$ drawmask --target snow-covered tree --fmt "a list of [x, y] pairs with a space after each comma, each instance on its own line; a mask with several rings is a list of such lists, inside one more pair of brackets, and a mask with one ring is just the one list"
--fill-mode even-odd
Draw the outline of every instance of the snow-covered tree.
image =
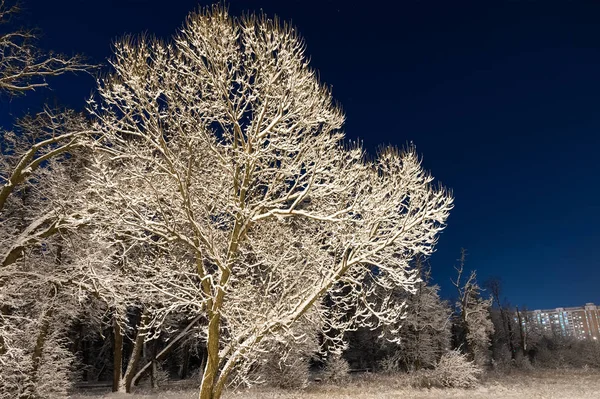
[[457, 344], [470, 355], [477, 365], [481, 366], [488, 365], [491, 359], [491, 339], [494, 332], [494, 327], [490, 315], [490, 311], [492, 304], [492, 298], [484, 299], [482, 295], [482, 291], [477, 282], [477, 276], [475, 271], [471, 271], [469, 276], [463, 284], [463, 280], [464, 266], [466, 258], [466, 251], [462, 248], [459, 266], [455, 268], [457, 272], [457, 276], [456, 280], [452, 282], [457, 289], [458, 296], [458, 300], [456, 305], [458, 314], [458, 321], [456, 325]]
[[80, 181], [82, 170], [73, 167], [68, 170], [63, 166], [68, 163], [74, 164], [73, 156], [82, 150], [85, 137], [90, 134], [86, 120], [80, 115], [68, 110], [55, 112], [47, 109], [37, 115], [25, 117], [18, 122], [14, 130], [4, 132], [0, 148], [2, 155], [0, 159], [0, 231], [0, 267], [7, 267], [21, 258], [30, 247], [40, 245], [45, 239], [64, 231], [73, 230], [88, 221], [80, 210], [87, 208], [75, 200], [67, 202], [66, 198], [70, 193], [65, 189], [73, 187], [72, 181]]
[[[418, 274], [409, 265], [415, 255], [430, 255], [452, 207], [452, 197], [442, 188], [434, 188], [413, 147], [403, 152], [386, 148], [375, 161], [366, 161], [360, 146], [346, 143], [340, 131], [344, 116], [305, 59], [305, 45], [291, 26], [260, 16], [230, 17], [225, 9], [218, 7], [190, 15], [182, 29], [169, 44], [145, 38], [117, 43], [112, 75], [100, 80], [99, 96], [89, 103], [99, 138], [95, 147], [94, 180], [85, 197], [97, 204], [94, 239], [98, 242], [110, 242], [132, 279], [136, 279], [146, 292], [164, 296], [163, 312], [154, 313], [153, 322], [156, 327], [165, 313], [186, 311], [207, 317], [203, 332], [209, 354], [201, 381], [200, 399], [218, 398], [233, 374], [241, 379], [265, 350], [306, 338], [293, 327], [299, 323], [317, 326], [338, 346], [342, 344], [340, 333], [360, 325], [376, 327], [398, 320], [405, 306], [394, 300], [390, 290], [400, 287], [414, 292]], [[143, 253], [153, 261], [128, 263], [130, 253]]]
[[421, 259], [417, 257], [416, 268], [420, 271], [421, 281], [417, 285], [417, 290], [414, 295], [410, 294], [406, 296], [407, 302], [406, 317], [402, 322], [402, 326], [399, 332], [401, 340], [397, 355], [403, 364], [410, 369], [416, 369], [433, 367], [443, 354], [450, 348], [450, 329], [451, 325], [450, 318], [451, 314], [449, 305], [439, 297], [439, 285], [430, 285], [431, 277], [429, 265], [424, 265]]
[[[4, 260], [0, 267], [0, 380], [9, 398], [42, 398], [64, 394], [72, 381], [71, 368], [74, 358], [64, 345], [69, 324], [82, 314], [78, 302], [86, 296], [79, 290], [86, 285], [78, 279], [75, 264], [77, 248], [72, 244], [72, 235], [85, 219], [79, 212], [78, 201], [70, 197], [70, 193], [81, 190], [82, 158], [74, 151], [68, 154], [64, 152], [47, 157], [36, 167], [24, 172], [27, 176], [8, 195], [0, 210], [0, 250]], [[31, 138], [39, 142], [35, 133], [44, 134], [43, 130], [32, 129], [13, 135], [7, 133], [3, 148], [2, 176], [19, 169], [26, 157], [20, 149], [27, 148], [25, 155], [32, 146], [22, 144]], [[45, 148], [37, 159], [51, 153], [52, 149]], [[32, 127], [37, 126], [34, 122], [25, 125]]]
[[[140, 325], [127, 325], [127, 313], [152, 307], [160, 298], [155, 293], [150, 297], [137, 289], [138, 284], [128, 277], [110, 245], [115, 239], [108, 237], [105, 242], [91, 240], [88, 234], [90, 217], [96, 210], [86, 197], [88, 151], [92, 134], [86, 117], [71, 111], [54, 111], [47, 109], [37, 115], [25, 117], [18, 122], [14, 130], [5, 132], [1, 146], [0, 180], [3, 184], [0, 191], [0, 287], [6, 287], [0, 297], [3, 321], [10, 324], [9, 313], [25, 311], [32, 320], [38, 317], [24, 304], [37, 302], [46, 297], [47, 286], [60, 285], [65, 302], [83, 302], [85, 297], [91, 295], [104, 304], [107, 312], [112, 315], [117, 344], [131, 335], [134, 342], [132, 354], [122, 354], [121, 345], [114, 345], [115, 370], [120, 370], [123, 357], [127, 362], [123, 375], [117, 373], [115, 390], [130, 390], [139, 359], [140, 346], [146, 336], [142, 316], [137, 319]], [[4, 336], [0, 330], [0, 356], [3, 352]], [[137, 262], [137, 257], [130, 252], [129, 263]], [[61, 257], [59, 268], [52, 262]], [[143, 255], [143, 261], [150, 262], [150, 257]], [[127, 241], [121, 238], [119, 244], [126, 245]], [[22, 289], [33, 285], [37, 288], [29, 290]], [[57, 313], [54, 308], [50, 313], [54, 318]]]

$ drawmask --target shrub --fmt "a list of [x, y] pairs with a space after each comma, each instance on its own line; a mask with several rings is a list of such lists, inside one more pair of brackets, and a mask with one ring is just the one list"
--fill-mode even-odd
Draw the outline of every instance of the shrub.
[[256, 374], [260, 375], [261, 379], [268, 385], [285, 389], [295, 389], [304, 388], [308, 385], [309, 375], [309, 358], [303, 355], [295, 354], [297, 356], [288, 356], [283, 360], [279, 354], [274, 354], [267, 359], [259, 368]]
[[438, 362], [435, 369], [428, 373], [430, 386], [437, 386], [463, 388], [469, 388], [477, 385], [477, 377], [482, 373], [482, 369], [473, 362], [468, 360], [465, 354], [463, 354], [456, 350], [445, 353]]
[[544, 337], [536, 344], [534, 363], [536, 367], [553, 369], [556, 368], [581, 368], [585, 366], [593, 368], [600, 368], [600, 344], [594, 341], [580, 340], [564, 337], [556, 336], [554, 337]]
[[288, 342], [273, 342], [267, 346], [270, 350], [264, 352], [258, 361], [251, 365], [250, 370], [237, 370], [243, 378], [237, 378], [241, 385], [251, 385], [255, 383], [264, 383], [270, 386], [286, 389], [299, 389], [307, 387], [310, 377], [310, 363], [319, 349], [317, 330], [312, 324], [296, 326], [291, 332]]
[[518, 352], [515, 358], [514, 363], [515, 368], [525, 371], [530, 371], [534, 369], [534, 368], [530, 361], [529, 357], [526, 356], [519, 352]]
[[348, 362], [339, 354], [330, 354], [325, 366], [323, 374], [323, 379], [328, 382], [334, 383], [338, 383], [346, 381], [349, 379], [349, 375], [350, 369]]

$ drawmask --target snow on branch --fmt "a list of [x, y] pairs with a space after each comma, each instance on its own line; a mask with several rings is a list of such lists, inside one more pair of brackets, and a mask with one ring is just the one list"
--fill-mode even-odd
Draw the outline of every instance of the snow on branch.
[[96, 209], [94, 225], [96, 239], [124, 249], [119, 256], [131, 277], [143, 282], [145, 291], [162, 297], [165, 313], [189, 308], [207, 316], [201, 332], [207, 341], [208, 359], [203, 377], [201, 397], [217, 397], [234, 371], [237, 380], [247, 381], [243, 372], [274, 344], [301, 338], [295, 327], [301, 323], [327, 331], [335, 346], [343, 346], [343, 332], [361, 325], [374, 327], [402, 319], [406, 305], [374, 288], [401, 288], [414, 293], [418, 275], [409, 265], [414, 256], [431, 254], [452, 207], [452, 194], [432, 184], [433, 178], [423, 170], [415, 149], [385, 150], [373, 161], [367, 161], [361, 146], [348, 146], [341, 131], [344, 115], [306, 60], [304, 43], [292, 27], [264, 16], [230, 17], [225, 9], [218, 6], [191, 14], [182, 30], [169, 43], [145, 38], [127, 39], [115, 45], [112, 74], [99, 82], [98, 95], [88, 102], [97, 136], [86, 196]]
[[[96, 66], [85, 63], [83, 57], [78, 55], [70, 57], [54, 53], [44, 54], [33, 45], [37, 35], [32, 31], [20, 30], [0, 33], [0, 92], [5, 92], [10, 94], [17, 95], [40, 88], [48, 87], [47, 77], [60, 75], [71, 72], [88, 72], [96, 68]], [[8, 6], [5, 0], [0, 0], [0, 25], [8, 23], [11, 17], [20, 10], [17, 6]]]

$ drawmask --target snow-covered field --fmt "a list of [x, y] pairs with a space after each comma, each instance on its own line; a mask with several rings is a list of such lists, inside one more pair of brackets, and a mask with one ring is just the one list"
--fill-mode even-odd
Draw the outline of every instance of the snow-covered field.
[[[407, 387], [407, 378], [402, 376], [362, 376], [343, 386], [323, 385], [315, 384], [303, 391], [288, 391], [263, 388], [244, 391], [235, 393], [231, 392], [224, 395], [224, 399], [331, 399], [381, 399], [385, 398], [422, 399], [454, 398], [479, 399], [600, 399], [600, 371], [564, 370], [555, 371], [534, 371], [525, 373], [491, 374], [485, 377], [480, 387], [473, 389], [441, 389], [413, 388]], [[147, 394], [125, 395], [116, 394], [78, 395], [71, 397], [75, 399], [125, 398], [138, 399], [197, 399], [197, 392], [192, 390], [174, 391], [175, 390]]]

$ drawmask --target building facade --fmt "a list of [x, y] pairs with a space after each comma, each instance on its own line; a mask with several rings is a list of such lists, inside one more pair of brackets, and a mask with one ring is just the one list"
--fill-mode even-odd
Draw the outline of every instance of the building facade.
[[557, 335], [579, 339], [592, 340], [600, 340], [600, 308], [592, 303], [587, 303], [586, 306], [538, 310], [523, 312], [521, 320], [522, 324], [530, 331], [534, 329], [545, 335]]

